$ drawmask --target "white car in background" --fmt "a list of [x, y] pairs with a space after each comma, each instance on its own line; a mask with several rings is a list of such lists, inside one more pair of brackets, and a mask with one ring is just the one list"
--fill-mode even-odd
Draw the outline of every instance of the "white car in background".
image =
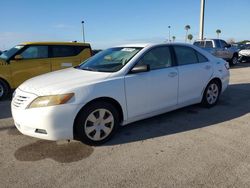
[[239, 50], [239, 61], [242, 62], [250, 62], [250, 44], [246, 44], [244, 50], [243, 48], [240, 52]]
[[229, 66], [227, 62], [211, 55], [207, 52], [198, 47], [192, 45], [172, 43], [173, 44], [156, 44], [128, 45], [111, 48], [101, 52], [86, 61], [77, 67], [50, 73], [30, 79], [17, 88], [14, 94], [11, 107], [15, 124], [18, 130], [22, 133], [30, 136], [48, 140], [76, 139], [88, 144], [94, 145], [98, 145], [103, 143], [110, 139], [120, 125], [123, 125], [197, 103], [201, 103], [208, 107], [214, 106], [217, 102], [221, 93], [227, 88], [229, 81]]

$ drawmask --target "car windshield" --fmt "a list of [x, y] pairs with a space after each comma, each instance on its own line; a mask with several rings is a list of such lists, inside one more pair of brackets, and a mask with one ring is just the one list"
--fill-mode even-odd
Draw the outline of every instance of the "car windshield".
[[25, 46], [19, 45], [17, 46], [16, 46], [2, 53], [0, 56], [1, 59], [8, 60], [9, 59], [21, 49]]
[[76, 68], [84, 70], [92, 71], [105, 72], [114, 72], [118, 71], [128, 63], [142, 48], [124, 47], [119, 47], [115, 48], [111, 48], [100, 52], [91, 58], [82, 63], [80, 66], [76, 67]]

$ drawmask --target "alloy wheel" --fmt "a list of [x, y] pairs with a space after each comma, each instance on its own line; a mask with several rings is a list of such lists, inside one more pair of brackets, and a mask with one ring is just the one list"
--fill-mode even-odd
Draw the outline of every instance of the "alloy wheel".
[[217, 84], [213, 83], [211, 84], [210, 84], [207, 90], [206, 98], [208, 103], [211, 105], [215, 103], [217, 101], [219, 94], [219, 89]]

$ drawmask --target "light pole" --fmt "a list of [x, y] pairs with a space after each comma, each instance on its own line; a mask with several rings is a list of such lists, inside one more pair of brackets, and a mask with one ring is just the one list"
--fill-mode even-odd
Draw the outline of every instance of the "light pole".
[[201, 0], [201, 4], [200, 19], [200, 29], [199, 36], [200, 40], [203, 40], [204, 38], [204, 21], [205, 7], [205, 0]]
[[170, 32], [171, 26], [168, 26], [169, 32], [169, 37], [168, 41], [170, 42], [171, 41], [170, 36]]
[[85, 39], [84, 26], [84, 21], [81, 21], [82, 25], [82, 35], [83, 41], [85, 44]]

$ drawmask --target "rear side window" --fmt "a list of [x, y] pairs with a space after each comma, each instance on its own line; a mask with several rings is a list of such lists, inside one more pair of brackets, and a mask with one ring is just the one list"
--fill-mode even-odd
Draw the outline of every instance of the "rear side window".
[[198, 41], [193, 43], [195, 44], [193, 45], [200, 47], [204, 47], [204, 43], [205, 45], [204, 41]]
[[56, 46], [52, 46], [52, 57], [66, 57], [75, 56], [82, 52], [85, 48], [86, 47], [80, 46], [69, 46], [60, 45]]
[[200, 64], [201, 63], [208, 62], [209, 60], [203, 55], [196, 51], [196, 53]]
[[212, 41], [206, 41], [205, 46], [205, 48], [213, 48], [213, 44]]
[[178, 63], [178, 65], [186, 65], [198, 63], [199, 61], [197, 57], [196, 51], [193, 49], [189, 47], [183, 46], [174, 46], [174, 48], [176, 56]]

